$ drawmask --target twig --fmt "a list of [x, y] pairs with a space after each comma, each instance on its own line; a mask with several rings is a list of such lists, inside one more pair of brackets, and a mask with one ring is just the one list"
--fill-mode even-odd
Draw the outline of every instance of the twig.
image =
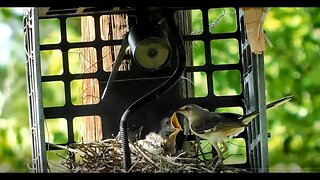
[[146, 155], [140, 148], [134, 145], [133, 146], [143, 157], [155, 167], [159, 169], [160, 169], [160, 167]]
[[54, 147], [56, 147], [62, 149], [68, 150], [69, 152], [78, 153], [81, 155], [85, 155], [85, 153], [81, 151], [78, 151], [74, 149], [64, 146], [56, 144], [48, 143], [50, 145]]
[[[68, 147], [58, 145], [54, 146], [63, 149], [67, 149], [69, 152], [69, 157], [64, 157], [60, 156], [63, 160], [62, 164], [71, 172], [78, 172], [82, 173], [91, 172], [106, 172], [121, 173], [125, 172], [122, 166], [123, 161], [120, 140], [114, 139], [106, 139], [98, 142], [76, 143], [68, 145]], [[214, 166], [214, 159], [209, 159], [210, 164], [206, 167], [203, 162], [198, 162], [199, 158], [194, 156], [193, 152], [183, 151], [175, 156], [169, 156], [155, 155], [147, 152], [136, 144], [130, 143], [133, 165], [130, 167], [129, 172], [141, 172], [166, 173], [203, 172], [215, 172], [216, 170], [211, 168]], [[75, 155], [80, 155], [81, 160], [77, 161], [75, 159]], [[217, 171], [223, 171], [223, 167], [219, 164]], [[201, 152], [197, 152], [199, 157]], [[241, 170], [234, 169], [234, 171], [239, 171]], [[231, 169], [224, 168], [230, 171]]]

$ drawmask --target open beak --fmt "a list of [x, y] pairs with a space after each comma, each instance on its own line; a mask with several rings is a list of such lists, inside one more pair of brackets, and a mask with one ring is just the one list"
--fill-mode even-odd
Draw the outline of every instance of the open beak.
[[184, 131], [183, 130], [180, 124], [176, 115], [176, 111], [171, 117], [170, 119], [171, 125], [174, 129], [174, 132], [168, 137], [171, 138], [172, 136], [176, 136], [180, 131]]

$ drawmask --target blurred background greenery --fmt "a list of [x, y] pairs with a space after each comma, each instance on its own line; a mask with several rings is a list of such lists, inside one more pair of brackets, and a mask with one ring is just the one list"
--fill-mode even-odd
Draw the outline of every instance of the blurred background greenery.
[[[266, 19], [264, 28], [273, 45], [272, 49], [267, 46], [265, 54], [266, 97], [268, 102], [275, 100], [289, 94], [294, 95], [294, 99], [285, 105], [267, 112], [268, 130], [272, 135], [269, 139], [269, 156], [270, 172], [320, 172], [320, 110], [320, 97], [319, 93], [320, 81], [316, 79], [320, 71], [320, 8], [282, 8], [278, 7], [271, 9]], [[0, 131], [0, 172], [28, 172], [28, 165], [31, 161], [31, 145], [28, 117], [28, 106], [25, 73], [25, 58], [23, 42], [23, 26], [22, 22], [23, 8], [0, 8]], [[230, 8], [209, 11], [209, 19], [212, 26], [209, 30], [213, 33], [224, 31], [234, 31], [234, 10]], [[211, 58], [213, 63], [237, 63], [237, 42], [231, 40], [225, 43], [213, 40], [211, 50], [220, 56]], [[217, 84], [214, 91], [219, 94], [226, 95], [240, 94], [241, 90], [239, 86], [239, 74], [235, 72], [227, 74], [228, 82], [221, 78], [226, 76], [222, 74], [215, 75]], [[40, 41], [59, 42], [59, 36], [56, 32], [57, 22], [47, 21], [39, 25], [43, 32]], [[46, 75], [59, 73], [61, 64], [51, 60], [52, 56], [58, 58], [62, 52], [53, 52], [49, 53], [43, 52], [40, 57], [49, 59], [43, 64], [42, 69]], [[204, 65], [203, 42], [196, 42], [193, 46], [195, 65]], [[50, 141], [55, 142], [65, 138], [58, 122], [48, 125], [57, 131], [48, 130], [51, 137], [45, 137]], [[207, 91], [205, 85], [201, 82], [205, 74], [195, 73], [196, 97], [206, 96]], [[51, 95], [56, 92], [48, 85], [44, 91], [44, 104], [59, 103], [64, 100], [55, 99], [60, 95]], [[201, 11], [193, 11], [193, 34], [202, 33]], [[75, 20], [68, 25], [68, 37], [75, 40], [80, 36], [79, 29], [79, 20]], [[74, 58], [81, 53], [76, 50], [70, 54], [75, 53]], [[220, 22], [215, 24], [215, 20], [220, 16]], [[78, 65], [75, 60], [74, 66]]]

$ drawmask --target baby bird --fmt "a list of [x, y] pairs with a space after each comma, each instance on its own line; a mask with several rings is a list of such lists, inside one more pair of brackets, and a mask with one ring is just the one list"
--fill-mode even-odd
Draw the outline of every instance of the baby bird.
[[152, 132], [148, 134], [147, 134], [145, 139], [138, 140], [137, 143], [140, 147], [151, 153], [155, 155], [159, 155], [161, 154], [166, 155], [175, 153], [176, 149], [176, 137], [179, 132], [183, 130], [177, 118], [176, 113], [175, 113], [169, 118], [165, 118], [161, 121], [160, 125], [161, 127], [158, 133]]

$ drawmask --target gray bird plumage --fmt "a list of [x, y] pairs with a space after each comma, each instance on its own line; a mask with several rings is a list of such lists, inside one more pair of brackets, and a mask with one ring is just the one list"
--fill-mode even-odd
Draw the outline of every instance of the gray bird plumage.
[[[222, 154], [228, 150], [227, 144], [225, 142], [226, 139], [237, 136], [242, 132], [243, 132], [245, 128], [259, 113], [257, 110], [246, 115], [242, 115], [234, 113], [218, 112], [210, 112], [195, 104], [189, 104], [182, 107], [176, 112], [184, 115], [188, 119], [189, 123], [189, 127], [192, 132], [197, 136], [203, 139], [207, 140], [213, 145], [217, 152], [220, 158], [222, 158]], [[268, 109], [273, 108], [291, 100], [293, 96], [287, 96], [271, 103], [265, 106]], [[223, 151], [222, 153], [218, 145], [219, 141], [223, 146]]]

